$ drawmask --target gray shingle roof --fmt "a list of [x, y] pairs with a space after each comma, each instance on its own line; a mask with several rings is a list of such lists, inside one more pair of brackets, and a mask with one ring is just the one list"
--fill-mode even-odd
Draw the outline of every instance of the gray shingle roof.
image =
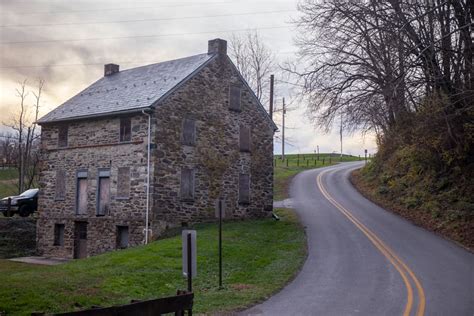
[[41, 118], [37, 123], [43, 123], [52, 122], [119, 112], [124, 112], [148, 107], [157, 101], [186, 79], [214, 56], [206, 53], [175, 60], [144, 66], [122, 71], [109, 76], [103, 77], [58, 107]]

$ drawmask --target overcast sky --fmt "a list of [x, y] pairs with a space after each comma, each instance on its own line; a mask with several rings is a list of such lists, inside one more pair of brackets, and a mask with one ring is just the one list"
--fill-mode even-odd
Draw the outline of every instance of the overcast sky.
[[[280, 62], [293, 59], [297, 49], [292, 42], [296, 31], [291, 21], [297, 17], [297, 1], [291, 0], [258, 1], [246, 0], [235, 1], [223, 0], [173, 1], [169, 0], [157, 1], [89, 0], [0, 0], [0, 45], [1, 49], [0, 72], [0, 122], [7, 122], [19, 104], [14, 92], [19, 82], [27, 79], [32, 91], [38, 77], [46, 81], [45, 95], [42, 101], [41, 115], [45, 114], [76, 94], [103, 75], [103, 63], [118, 63], [124, 69], [206, 52], [208, 39], [218, 38], [229, 39], [232, 33], [243, 33], [250, 29], [257, 30], [263, 41], [269, 46]], [[290, 143], [287, 147], [287, 153], [314, 152], [318, 144], [321, 152], [339, 152], [340, 145], [337, 125], [332, 133], [324, 134], [316, 130], [305, 114], [306, 105], [293, 102], [294, 110], [287, 113], [287, 136]], [[373, 153], [376, 149], [373, 137], [355, 134], [351, 136], [344, 135], [344, 152], [356, 155], [363, 154], [364, 147]], [[294, 95], [290, 95], [289, 88], [279, 84], [275, 92], [276, 102], [281, 102], [281, 98], [286, 96], [287, 102], [292, 102]], [[281, 143], [275, 141], [275, 153], [281, 153]], [[282, 120], [278, 115], [276, 121]]]

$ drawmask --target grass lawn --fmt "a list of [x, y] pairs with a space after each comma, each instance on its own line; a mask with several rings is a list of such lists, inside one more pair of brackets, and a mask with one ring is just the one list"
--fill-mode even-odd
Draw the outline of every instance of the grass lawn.
[[7, 197], [5, 196], [17, 195], [18, 193], [18, 189], [17, 182], [14, 180], [0, 180], [0, 198]]
[[18, 170], [15, 168], [9, 168], [1, 169], [0, 167], [0, 180], [8, 180], [15, 179], [18, 175]]
[[[289, 185], [293, 176], [302, 171], [309, 169], [312, 169], [332, 165], [341, 161], [341, 160], [339, 155], [323, 154], [321, 153], [318, 160], [318, 154], [301, 154], [285, 155], [285, 160], [281, 160], [281, 156], [275, 154], [274, 167], [274, 200], [282, 200], [288, 197], [288, 191]], [[359, 157], [346, 155], [343, 155], [342, 160], [343, 162], [359, 160]]]
[[[176, 289], [186, 289], [186, 283], [181, 273], [181, 236], [156, 241], [148, 245], [109, 253], [52, 267], [26, 264], [0, 260], [0, 310], [12, 314], [26, 315], [34, 311], [57, 312], [88, 308], [94, 305], [106, 306], [129, 303], [131, 299], [151, 299], [175, 294]], [[295, 274], [305, 260], [306, 252], [304, 231], [291, 211], [277, 210], [281, 220], [266, 219], [249, 221], [228, 222], [224, 224], [223, 234], [224, 250], [223, 262], [224, 276], [224, 289], [218, 290], [217, 224], [201, 224], [196, 226], [198, 239], [198, 275], [194, 281], [195, 313], [213, 313], [233, 310], [246, 307], [266, 298], [286, 284]]]
[[9, 168], [5, 169], [0, 169], [0, 198], [2, 198], [6, 196], [18, 194], [17, 179], [18, 173], [17, 169], [13, 168]]

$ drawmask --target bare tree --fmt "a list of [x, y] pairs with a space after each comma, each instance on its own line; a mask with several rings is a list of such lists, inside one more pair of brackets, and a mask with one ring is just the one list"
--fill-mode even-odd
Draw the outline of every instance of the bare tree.
[[5, 133], [0, 135], [0, 157], [2, 165], [2, 167], [10, 167], [10, 166], [14, 165], [16, 159], [15, 154], [15, 148], [17, 147], [15, 138], [14, 137], [11, 133]]
[[[380, 137], [399, 134], [415, 116], [426, 110], [426, 101], [435, 98], [440, 101], [433, 110], [443, 122], [447, 137], [442, 142], [443, 150], [464, 151], [466, 144], [461, 141], [466, 132], [463, 127], [472, 123], [469, 113], [472, 109], [473, 87], [473, 44], [470, 35], [473, 31], [473, 7], [468, 0], [449, 1], [439, 0], [414, 1], [402, 0], [376, 1], [304, 0], [298, 8], [302, 14], [297, 23], [299, 34], [296, 40], [300, 58], [298, 62], [285, 68], [298, 77], [303, 86], [302, 90], [314, 120], [322, 127], [329, 129], [338, 115], [344, 115], [344, 129], [375, 130]], [[410, 133], [405, 133], [406, 137], [411, 138]]]
[[19, 88], [16, 89], [16, 95], [19, 99], [19, 108], [17, 113], [13, 116], [9, 122], [3, 122], [3, 124], [11, 128], [15, 133], [8, 139], [13, 139], [16, 146], [16, 150], [18, 174], [18, 189], [20, 193], [26, 189], [32, 186], [37, 173], [37, 167], [39, 160], [38, 144], [39, 134], [36, 128], [36, 122], [38, 119], [41, 98], [44, 86], [44, 81], [39, 78], [37, 89], [33, 94], [34, 98], [33, 105], [28, 106], [28, 97], [30, 92], [27, 89], [27, 79], [19, 83]]
[[41, 98], [44, 86], [44, 80], [38, 78], [38, 84], [37, 89], [34, 93], [33, 91], [34, 101], [33, 107], [34, 111], [34, 119], [32, 124], [28, 127], [27, 138], [25, 149], [25, 165], [23, 175], [24, 173], [24, 181], [27, 181], [27, 188], [30, 188], [33, 184], [33, 182], [37, 174], [39, 159], [38, 140], [40, 136], [36, 130], [36, 123], [39, 117], [40, 103]]
[[233, 34], [230, 41], [230, 55], [239, 71], [255, 93], [257, 97], [262, 104], [267, 104], [269, 93], [269, 79], [272, 72], [276, 70], [276, 65], [275, 58], [269, 47], [264, 43], [259, 34], [255, 31], [240, 35]]

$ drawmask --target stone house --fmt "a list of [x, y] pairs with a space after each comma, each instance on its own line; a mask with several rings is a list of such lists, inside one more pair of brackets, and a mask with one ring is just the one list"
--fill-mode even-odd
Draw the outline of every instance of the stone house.
[[273, 195], [273, 136], [276, 126], [227, 55], [226, 40], [216, 39], [208, 42], [208, 52], [190, 57], [119, 71], [119, 65], [106, 64], [103, 77], [37, 121], [42, 126], [40, 188], [37, 228], [37, 244], [39, 253], [45, 256], [72, 258], [81, 258], [112, 250], [146, 243], [162, 234], [166, 229], [196, 222], [215, 220], [215, 201], [219, 196], [225, 200], [226, 219], [266, 217], [271, 216]]

